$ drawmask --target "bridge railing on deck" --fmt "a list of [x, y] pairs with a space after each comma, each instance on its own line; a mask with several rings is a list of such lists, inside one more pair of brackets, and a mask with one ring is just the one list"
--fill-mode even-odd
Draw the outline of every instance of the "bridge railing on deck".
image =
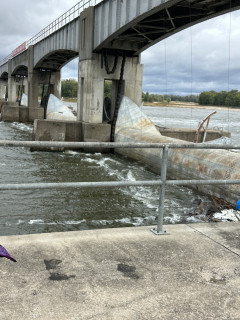
[[165, 193], [165, 187], [168, 185], [219, 185], [240, 184], [240, 179], [236, 180], [230, 180], [232, 179], [224, 180], [217, 179], [211, 180], [167, 180], [166, 174], [167, 172], [168, 149], [172, 148], [177, 149], [224, 149], [228, 150], [235, 149], [240, 149], [240, 145], [228, 145], [206, 144], [175, 144], [153, 143], [125, 143], [115, 142], [111, 143], [103, 142], [72, 142], [40, 141], [16, 141], [0, 140], [0, 147], [27, 147], [39, 149], [54, 148], [75, 149], [93, 148], [98, 149], [135, 148], [153, 148], [162, 149], [161, 168], [161, 177], [159, 180], [143, 181], [116, 181], [94, 182], [76, 182], [54, 183], [34, 183], [10, 184], [0, 183], [0, 190], [15, 190], [38, 189], [81, 188], [95, 188], [116, 187], [141, 186], [160, 186], [160, 190], [157, 228], [152, 229], [153, 232], [158, 235], [168, 233], [163, 228], [164, 205]]
[[104, 0], [81, 0], [80, 2], [75, 5], [70, 9], [38, 33], [26, 42], [27, 49], [30, 45], [33, 45], [40, 41], [51, 34], [55, 32], [75, 19], [79, 16], [82, 11], [90, 6], [94, 6], [103, 1]]
[[[66, 25], [78, 17], [83, 10], [91, 6], [94, 6], [103, 1], [104, 0], [81, 0], [80, 2], [75, 5], [74, 6], [51, 23], [26, 42], [26, 49], [31, 45], [33, 45], [37, 43]], [[0, 66], [4, 64], [10, 59], [12, 58], [12, 54], [10, 54], [2, 60], [0, 62]], [[24, 49], [22, 52], [25, 51]]]

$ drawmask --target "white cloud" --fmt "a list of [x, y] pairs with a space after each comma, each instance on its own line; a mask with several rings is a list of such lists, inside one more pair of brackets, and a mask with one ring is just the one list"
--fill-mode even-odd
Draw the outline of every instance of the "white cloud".
[[142, 61], [144, 64], [144, 79], [143, 90], [158, 93], [195, 94], [205, 90], [217, 90], [240, 89], [240, 66], [239, 62], [240, 36], [240, 10], [229, 14], [223, 15], [192, 27], [191, 29], [187, 29], [157, 44], [142, 54]]
[[21, 1], [17, 0], [7, 0], [1, 2], [1, 12], [0, 35], [1, 50], [0, 51], [0, 59], [4, 58], [23, 42], [28, 40], [44, 28], [80, 1], [78, 0], [39, 0], [41, 1], [25, 0]]
[[[240, 10], [210, 20], [183, 31], [159, 43], [145, 51], [142, 55], [142, 62], [144, 65], [144, 73], [143, 90], [156, 93], [164, 93], [183, 94], [198, 93], [204, 90], [217, 90], [240, 89], [240, 60], [239, 56], [240, 48]], [[4, 58], [19, 45], [33, 36], [69, 9], [79, 2], [79, 0], [43, 0], [39, 1], [27, 0], [9, 0], [1, 2], [0, 44], [1, 42], [0, 59]], [[75, 59], [63, 68], [62, 73], [63, 78], [77, 78], [77, 59]]]

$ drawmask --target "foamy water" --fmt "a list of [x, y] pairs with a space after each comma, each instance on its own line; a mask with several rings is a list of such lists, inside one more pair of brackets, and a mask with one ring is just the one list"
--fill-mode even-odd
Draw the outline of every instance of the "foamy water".
[[[157, 223], [159, 195], [159, 187], [151, 187], [142, 186], [138, 187], [81, 189], [6, 191], [0, 193], [0, 235], [77, 230], [100, 228], [152, 225]], [[97, 153], [93, 154], [67, 150], [61, 153], [41, 152], [32, 152], [27, 148], [4, 148], [0, 147], [0, 174], [2, 183], [60, 182], [91, 181], [119, 181], [158, 180], [159, 176], [153, 173], [143, 165], [137, 162], [118, 155]], [[208, 200], [205, 196], [186, 187], [172, 186], [167, 188], [166, 193], [164, 223], [201, 222], [200, 218], [189, 216], [193, 201], [197, 198]], [[144, 112], [158, 125], [174, 127], [191, 123], [182, 109], [176, 109], [169, 113], [161, 108], [151, 108], [143, 107]], [[32, 126], [18, 123], [6, 123], [0, 122], [0, 135], [2, 140], [31, 140]], [[239, 113], [223, 113], [221, 117], [219, 112], [219, 119], [211, 125], [227, 128], [231, 128], [235, 138], [239, 136]], [[198, 120], [191, 121], [193, 127]], [[229, 120], [227, 125], [224, 121], [224, 117]], [[197, 116], [201, 119], [206, 113]]]

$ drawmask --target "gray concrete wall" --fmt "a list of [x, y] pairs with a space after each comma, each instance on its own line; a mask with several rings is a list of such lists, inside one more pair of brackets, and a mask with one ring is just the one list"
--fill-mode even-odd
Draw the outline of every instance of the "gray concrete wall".
[[78, 141], [91, 142], [109, 142], [110, 140], [111, 126], [108, 124], [95, 124], [83, 123], [79, 121], [71, 121], [49, 120], [40, 120], [38, 119], [34, 121], [33, 136], [33, 140], [40, 141], [73, 141], [80, 142]]
[[74, 121], [47, 120], [40, 120], [38, 119], [34, 121], [33, 138], [33, 140], [40, 141], [81, 141], [82, 139], [82, 132], [81, 123]]
[[17, 101], [16, 100], [16, 82], [14, 81], [14, 77], [12, 77], [12, 63], [10, 59], [8, 62], [8, 101], [13, 102]]
[[8, 81], [7, 81], [0, 79], [0, 99], [4, 99], [5, 98], [6, 90], [6, 86], [8, 85]]
[[[102, 58], [100, 54], [94, 54], [93, 59], [91, 60], [84, 60], [79, 62], [79, 79], [78, 112], [78, 120], [91, 123], [102, 123], [103, 115], [104, 87], [104, 80], [114, 80], [118, 81], [120, 77], [120, 73], [122, 58], [119, 57], [118, 65], [114, 74], [107, 74], [104, 66], [102, 66]], [[124, 75], [123, 77], [124, 81], [124, 85], [123, 94], [127, 96], [137, 104], [141, 106], [142, 98], [142, 89], [143, 67], [139, 62], [139, 57], [127, 57], [126, 60]], [[113, 66], [114, 60], [113, 56], [108, 56], [109, 66]]]
[[11, 67], [13, 71], [19, 67], [19, 66], [23, 66], [28, 67], [28, 52], [27, 50], [19, 54], [10, 60], [11, 62]]
[[23, 106], [18, 106], [18, 104], [17, 103], [11, 104], [11, 102], [5, 103], [7, 102], [4, 102], [0, 103], [0, 108], [1, 112], [2, 120], [8, 122], [18, 122], [29, 123], [33, 123], [35, 119], [43, 119], [44, 112], [43, 108], [30, 108]]
[[1, 112], [2, 120], [8, 122], [19, 122], [19, 107], [17, 106], [11, 105], [7, 105], [3, 104]]
[[59, 50], [69, 50], [73, 51], [78, 52], [79, 42], [79, 19], [76, 19], [71, 22], [55, 32], [41, 41], [34, 45], [34, 66], [36, 66], [39, 62], [43, 58], [52, 52], [56, 52]]
[[4, 72], [8, 73], [8, 62], [5, 62], [4, 64], [0, 66], [0, 76], [4, 73], [6, 73]]
[[44, 108], [40, 107], [30, 107], [32, 108], [28, 108], [29, 114], [29, 122], [32, 123], [33, 123], [35, 119], [44, 119]]

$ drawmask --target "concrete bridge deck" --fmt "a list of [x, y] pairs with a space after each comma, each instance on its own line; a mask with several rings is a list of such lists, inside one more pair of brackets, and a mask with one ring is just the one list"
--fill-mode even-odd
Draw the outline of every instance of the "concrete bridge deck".
[[240, 246], [239, 223], [213, 223], [211, 224], [174, 225], [166, 226], [171, 235], [156, 236], [149, 231], [149, 227], [110, 229], [60, 233], [0, 237], [0, 243], [19, 261], [15, 263], [3, 258], [0, 262], [1, 282], [0, 302], [1, 301], [0, 319], [25, 319], [67, 320], [94, 319], [132, 319], [160, 319], [164, 320], [181, 319], [220, 319], [240, 319]]

